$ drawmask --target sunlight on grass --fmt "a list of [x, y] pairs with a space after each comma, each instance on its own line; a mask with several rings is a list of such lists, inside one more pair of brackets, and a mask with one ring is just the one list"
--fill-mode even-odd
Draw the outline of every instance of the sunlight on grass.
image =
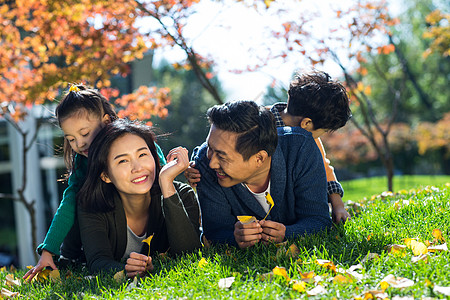
[[450, 184], [438, 186], [432, 186], [390, 194], [377, 195], [358, 202], [347, 203], [352, 219], [343, 225], [338, 226], [327, 232], [299, 238], [282, 244], [265, 246], [260, 243], [250, 249], [242, 250], [222, 245], [217, 245], [178, 257], [154, 257], [155, 272], [142, 279], [114, 282], [112, 274], [107, 273], [89, 277], [86, 271], [61, 271], [61, 285], [49, 282], [29, 284], [23, 282], [19, 285], [8, 284], [12, 279], [21, 277], [25, 271], [1, 269], [0, 278], [3, 288], [28, 299], [60, 298], [81, 299], [201, 299], [206, 298], [219, 299], [386, 299], [406, 296], [416, 299], [427, 297], [445, 298], [450, 287], [450, 269], [448, 263], [450, 256], [446, 243], [450, 229]]

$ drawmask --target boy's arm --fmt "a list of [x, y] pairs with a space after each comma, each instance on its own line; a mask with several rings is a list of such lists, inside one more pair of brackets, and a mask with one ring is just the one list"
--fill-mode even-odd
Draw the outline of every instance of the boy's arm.
[[343, 203], [342, 199], [344, 191], [341, 185], [338, 181], [334, 172], [334, 168], [330, 165], [330, 161], [327, 157], [322, 143], [319, 137], [315, 141], [321, 153], [326, 173], [327, 178], [327, 182], [328, 200], [332, 206], [332, 215], [334, 223], [339, 223], [341, 220], [345, 222], [350, 216], [346, 210]]
[[37, 251], [40, 255], [44, 249], [55, 255], [60, 255], [60, 247], [69, 231], [72, 227], [74, 223], [76, 206], [76, 195], [80, 188], [84, 180], [87, 160], [85, 161], [80, 161], [84, 159], [78, 156], [75, 161], [76, 168], [74, 172], [69, 178], [67, 187], [63, 194], [63, 198], [55, 214], [50, 227], [42, 244], [38, 245]]
[[298, 158], [295, 162], [295, 176], [294, 180], [295, 210], [297, 218], [296, 224], [286, 225], [286, 238], [298, 237], [300, 235], [314, 233], [325, 229], [331, 227], [331, 219], [329, 215], [329, 210], [326, 192], [325, 174], [321, 157], [317, 148], [312, 141], [306, 141], [303, 147], [299, 149], [297, 156]]

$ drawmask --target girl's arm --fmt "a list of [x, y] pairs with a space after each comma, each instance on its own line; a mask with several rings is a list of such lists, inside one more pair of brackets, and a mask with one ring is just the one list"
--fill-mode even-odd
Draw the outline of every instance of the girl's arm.
[[75, 157], [75, 165], [76, 167], [73, 173], [69, 178], [67, 187], [63, 194], [63, 198], [52, 221], [51, 225], [42, 244], [39, 245], [37, 250], [40, 255], [44, 249], [55, 255], [60, 255], [60, 247], [66, 236], [74, 223], [76, 207], [76, 194], [82, 186], [86, 172], [87, 166], [87, 159], [78, 155]]

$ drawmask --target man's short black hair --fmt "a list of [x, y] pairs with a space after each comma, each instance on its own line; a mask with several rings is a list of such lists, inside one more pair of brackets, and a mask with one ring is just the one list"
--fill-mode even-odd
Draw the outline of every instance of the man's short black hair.
[[236, 141], [236, 145], [235, 150], [242, 155], [246, 162], [252, 155], [264, 149], [271, 157], [275, 151], [278, 142], [277, 131], [274, 118], [270, 111], [252, 101], [234, 101], [220, 105], [216, 105], [207, 110], [207, 116], [211, 124], [222, 130], [240, 134]]
[[300, 116], [311, 119], [314, 125], [314, 130], [321, 129], [327, 129], [333, 131], [338, 129], [344, 126], [351, 116], [351, 111], [349, 107], [349, 99], [345, 87], [337, 81], [333, 81], [327, 73], [319, 71], [314, 71], [310, 73], [300, 74], [296, 74], [290, 85], [288, 92], [288, 100], [287, 109], [288, 113], [294, 116]]

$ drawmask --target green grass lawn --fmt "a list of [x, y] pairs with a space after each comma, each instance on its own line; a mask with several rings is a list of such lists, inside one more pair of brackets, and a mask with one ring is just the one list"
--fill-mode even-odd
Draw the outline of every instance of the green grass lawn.
[[[11, 271], [3, 269], [0, 273], [1, 287], [17, 293], [20, 299], [236, 299], [398, 299], [444, 298], [450, 297], [450, 252], [446, 251], [430, 252], [419, 256], [419, 251], [426, 252], [428, 246], [443, 245], [450, 235], [450, 184], [414, 190], [402, 191], [395, 195], [384, 197], [370, 197], [368, 192], [368, 200], [357, 201], [348, 208], [352, 214], [352, 220], [329, 231], [293, 240], [284, 245], [258, 245], [250, 249], [242, 250], [224, 246], [215, 246], [190, 254], [175, 258], [154, 257], [155, 272], [142, 279], [115, 282], [112, 274], [104, 274], [88, 277], [86, 271], [70, 272], [62, 271], [60, 283], [53, 283], [49, 280], [28, 284], [23, 282], [20, 286], [6, 284], [6, 275], [20, 278], [26, 270]], [[225, 278], [231, 278], [231, 287], [220, 287], [219, 283]], [[398, 251], [389, 251], [388, 245], [397, 244]], [[442, 232], [443, 239], [437, 239], [437, 228]], [[294, 246], [299, 249], [297, 254], [290, 251]], [[408, 237], [415, 239], [406, 247]]]
[[[340, 182], [345, 190], [343, 201], [351, 200], [354, 201], [368, 197], [370, 198], [373, 195], [380, 194], [384, 191], [387, 191], [387, 177], [372, 177]], [[429, 185], [440, 185], [450, 183], [450, 176], [440, 175], [406, 175], [404, 176], [394, 176], [393, 184], [394, 188], [393, 192], [397, 192], [401, 190], [408, 190], [414, 188], [420, 188]]]

